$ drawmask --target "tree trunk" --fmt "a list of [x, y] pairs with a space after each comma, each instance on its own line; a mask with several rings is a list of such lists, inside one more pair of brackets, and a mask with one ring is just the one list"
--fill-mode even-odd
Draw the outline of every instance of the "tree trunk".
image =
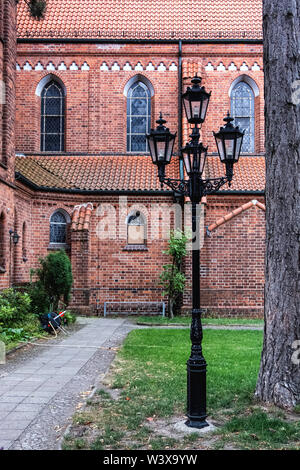
[[174, 307], [175, 303], [174, 299], [169, 296], [168, 303], [168, 317], [172, 319], [173, 317], [174, 319]]
[[265, 322], [264, 341], [259, 375], [255, 395], [262, 401], [290, 409], [300, 402], [300, 367], [299, 363], [300, 331], [300, 115], [300, 0], [264, 0], [264, 51], [265, 97], [266, 159], [266, 217]]

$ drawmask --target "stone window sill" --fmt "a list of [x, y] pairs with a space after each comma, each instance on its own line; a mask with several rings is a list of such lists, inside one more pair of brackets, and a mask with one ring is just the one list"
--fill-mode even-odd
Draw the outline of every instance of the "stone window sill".
[[69, 246], [67, 244], [51, 243], [50, 243], [47, 248], [47, 250], [52, 250], [56, 251], [62, 249], [67, 250], [65, 251], [69, 250]]
[[123, 251], [148, 251], [148, 249], [146, 245], [137, 245], [131, 244], [133, 245], [126, 245], [123, 249]]

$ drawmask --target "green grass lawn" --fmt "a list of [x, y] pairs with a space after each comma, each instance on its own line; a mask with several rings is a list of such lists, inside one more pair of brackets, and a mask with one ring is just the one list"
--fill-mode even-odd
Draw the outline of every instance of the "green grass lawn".
[[[222, 317], [218, 318], [207, 318], [203, 317], [202, 320], [203, 325], [229, 326], [235, 326], [233, 325], [244, 326], [263, 326], [263, 319], [233, 317], [233, 318]], [[170, 325], [175, 324], [186, 325], [190, 325], [191, 321], [191, 315], [187, 316], [177, 316], [171, 319], [171, 318], [159, 316], [139, 316], [133, 319], [138, 323], [144, 323], [156, 325]]]
[[[214, 420], [219, 427], [217, 433], [209, 439], [195, 434], [178, 440], [164, 436], [152, 431], [146, 424], [161, 419], [167, 420], [173, 416], [181, 416], [185, 414], [186, 391], [186, 364], [190, 351], [189, 329], [169, 330], [133, 330], [128, 336], [115, 361], [107, 380], [108, 391], [100, 390], [88, 403], [87, 409], [74, 415], [74, 424], [64, 443], [64, 449], [84, 448], [93, 449], [186, 449], [221, 448], [228, 446], [239, 449], [257, 449], [296, 448], [300, 438], [300, 430], [299, 421], [291, 422], [285, 419], [284, 413], [275, 409], [262, 409], [252, 400], [257, 377], [262, 341], [262, 331], [205, 330], [203, 345], [204, 354], [208, 364], [207, 376], [208, 406], [209, 417]], [[109, 393], [112, 388], [118, 389], [120, 394], [118, 399], [113, 399]]]

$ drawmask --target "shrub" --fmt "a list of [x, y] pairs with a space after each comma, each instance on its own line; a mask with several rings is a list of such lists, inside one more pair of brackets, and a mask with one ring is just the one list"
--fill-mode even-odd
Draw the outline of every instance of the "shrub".
[[29, 286], [28, 286], [26, 290], [30, 297], [31, 298], [32, 312], [37, 315], [43, 314], [49, 312], [49, 307], [51, 302], [48, 294], [45, 290], [43, 284], [39, 281], [35, 282], [31, 282]]
[[18, 292], [11, 288], [5, 290], [1, 292], [0, 297], [0, 326], [4, 326], [7, 328], [14, 327], [17, 323], [21, 323], [25, 321], [29, 317], [31, 313], [31, 301], [30, 297], [28, 293], [24, 293]]
[[24, 0], [27, 2], [29, 11], [31, 15], [35, 18], [39, 20], [43, 18], [45, 13], [46, 7], [46, 0]]
[[63, 320], [64, 324], [68, 325], [72, 324], [76, 322], [76, 316], [69, 311], [66, 311], [64, 315]]
[[46, 309], [56, 311], [58, 308], [59, 301], [63, 298], [63, 302], [67, 305], [69, 300], [71, 288], [73, 280], [71, 265], [69, 258], [64, 250], [62, 250], [49, 254], [44, 258], [40, 258], [39, 261], [41, 266], [32, 272], [38, 277], [37, 284], [31, 288], [33, 289], [32, 294], [36, 306], [41, 305], [45, 302], [44, 307], [46, 304]]
[[[175, 309], [180, 297], [184, 290], [186, 278], [182, 272], [182, 263], [183, 259], [186, 254], [186, 244], [188, 239], [182, 231], [178, 230], [172, 232], [168, 243], [169, 247], [164, 253], [169, 255], [172, 259], [172, 263], [163, 266], [163, 271], [160, 276], [160, 284], [163, 286], [164, 290], [163, 294], [168, 296], [168, 313], [169, 317], [173, 318]], [[178, 305], [177, 306], [177, 310], [179, 310]]]

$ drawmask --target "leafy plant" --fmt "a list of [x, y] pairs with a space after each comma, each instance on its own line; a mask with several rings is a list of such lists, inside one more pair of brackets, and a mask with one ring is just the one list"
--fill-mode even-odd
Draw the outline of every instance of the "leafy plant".
[[184, 290], [186, 278], [182, 272], [182, 265], [183, 259], [186, 254], [186, 244], [188, 239], [183, 232], [179, 230], [176, 230], [171, 233], [170, 237], [168, 250], [167, 250], [162, 253], [168, 254], [172, 259], [172, 263], [163, 266], [163, 271], [160, 276], [160, 283], [164, 289], [163, 294], [168, 296], [168, 316], [173, 319], [174, 315], [174, 311], [181, 294]]
[[31, 299], [32, 311], [34, 314], [39, 315], [48, 312], [51, 301], [48, 294], [45, 289], [43, 285], [40, 281], [34, 282], [31, 281], [29, 285], [26, 290]]
[[72, 324], [76, 322], [76, 316], [69, 311], [66, 311], [64, 315], [63, 320], [66, 325], [68, 325]]
[[5, 290], [1, 292], [0, 297], [0, 326], [4, 326], [8, 328], [14, 327], [17, 322], [25, 321], [27, 317], [31, 314], [31, 301], [30, 296], [26, 293], [21, 293], [11, 288]]
[[5, 342], [6, 344], [10, 342], [14, 342], [25, 341], [30, 339], [30, 335], [23, 329], [25, 328], [0, 328], [0, 334], [1, 340]]
[[[67, 305], [69, 300], [73, 279], [70, 260], [65, 251], [61, 250], [56, 252], [48, 254], [45, 258], [40, 258], [39, 261], [41, 266], [31, 273], [37, 276], [38, 280], [32, 288], [32, 296], [36, 305], [40, 305], [43, 310], [38, 313], [42, 313], [50, 309], [56, 312], [60, 300], [63, 299], [63, 302]], [[40, 301], [39, 298], [39, 292], [40, 294]]]

